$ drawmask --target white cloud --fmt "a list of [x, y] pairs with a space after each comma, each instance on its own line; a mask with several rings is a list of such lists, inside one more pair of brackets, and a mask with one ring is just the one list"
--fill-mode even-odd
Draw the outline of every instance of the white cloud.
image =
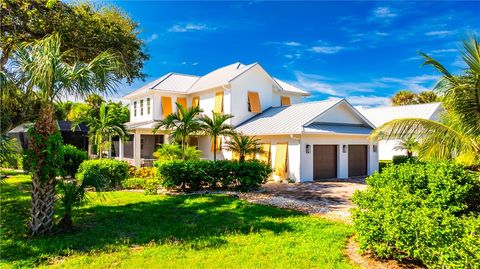
[[344, 49], [344, 47], [340, 46], [313, 46], [308, 50], [316, 53], [325, 54], [334, 54]]
[[346, 98], [352, 105], [357, 106], [369, 107], [386, 106], [390, 105], [390, 99], [389, 97], [385, 97], [373, 95], [369, 95], [367, 96], [363, 95], [359, 95], [357, 96], [349, 96]]
[[201, 31], [213, 31], [217, 29], [216, 27], [211, 27], [205, 24], [186, 23], [182, 23], [180, 24], [176, 24], [169, 28], [168, 31], [171, 32], [182, 33], [186, 32]]
[[393, 18], [397, 16], [397, 14], [393, 12], [392, 11], [389, 7], [388, 7], [379, 7], [373, 10], [374, 17], [384, 19]]
[[157, 39], [158, 37], [158, 35], [157, 34], [153, 34], [145, 40], [145, 43], [149, 43]]
[[440, 30], [442, 31], [430, 31], [425, 33], [425, 35], [429, 36], [442, 37], [443, 37], [454, 34], [454, 31]]
[[[397, 87], [401, 85], [404, 89], [411, 90], [417, 92], [423, 91], [430, 90], [434, 83], [440, 79], [440, 75], [422, 75], [420, 76], [416, 76], [404, 78], [383, 77], [378, 80], [378, 81], [386, 83], [393, 83], [397, 84]], [[425, 84], [430, 84], [426, 87]]]
[[287, 41], [289, 42], [284, 42], [284, 45], [289, 46], [295, 46], [293, 47], [301, 46], [301, 43], [293, 41]]
[[431, 53], [435, 54], [446, 53], [457, 52], [460, 50], [456, 49], [439, 49], [435, 50], [432, 50]]

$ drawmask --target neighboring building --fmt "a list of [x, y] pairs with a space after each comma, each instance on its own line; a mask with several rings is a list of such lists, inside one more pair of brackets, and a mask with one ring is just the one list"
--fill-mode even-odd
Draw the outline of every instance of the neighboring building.
[[[79, 149], [86, 151], [88, 150], [88, 138], [87, 134], [88, 132], [88, 128], [85, 124], [80, 124], [72, 131], [72, 123], [69, 121], [58, 120], [57, 123], [63, 139], [63, 144], [69, 144], [73, 145]], [[9, 131], [7, 134], [10, 137], [16, 138], [16, 139], [24, 150], [28, 148], [28, 129], [33, 123], [26, 123], [18, 126]]]
[[[359, 109], [359, 111], [375, 125], [376, 128], [392, 120], [404, 118], [417, 118], [433, 120], [439, 120], [440, 115], [444, 110], [440, 102], [436, 102], [434, 103], [398, 106], [390, 106], [367, 109]], [[379, 152], [379, 160], [392, 160], [393, 156], [400, 155], [407, 155], [405, 150], [394, 149], [402, 141], [400, 140], [390, 139], [392, 140], [383, 140], [378, 142]]]
[[[114, 141], [115, 156], [128, 161], [137, 166], [150, 165], [153, 159], [152, 154], [157, 146], [168, 141], [168, 131], [160, 130], [154, 135], [151, 129], [157, 122], [176, 110], [175, 102], [188, 106], [200, 106], [209, 117], [214, 112], [235, 115], [229, 122], [244, 134], [258, 136], [266, 153], [255, 156], [271, 163], [277, 178], [289, 178], [298, 182], [334, 178], [345, 178], [353, 176], [363, 176], [371, 174], [378, 168], [376, 145], [368, 140], [368, 136], [374, 127], [368, 120], [344, 99], [339, 99], [316, 102], [302, 103], [303, 99], [308, 93], [289, 84], [273, 77], [258, 63], [247, 65], [235, 63], [210, 72], [202, 77], [182, 74], [170, 73], [123, 97], [130, 102], [131, 120], [126, 126], [132, 136], [128, 142]], [[202, 152], [205, 159], [213, 159], [211, 139], [207, 136], [191, 137], [190, 144], [198, 147]], [[221, 148], [217, 154], [219, 159], [231, 159], [232, 153]]]

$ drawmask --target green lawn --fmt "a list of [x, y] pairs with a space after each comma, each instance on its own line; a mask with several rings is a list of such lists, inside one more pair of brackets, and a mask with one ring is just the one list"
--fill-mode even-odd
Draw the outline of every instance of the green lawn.
[[352, 268], [351, 262], [342, 254], [347, 237], [352, 233], [352, 228], [347, 225], [297, 213], [259, 205], [220, 195], [176, 196], [147, 196], [142, 193], [124, 192], [106, 192], [102, 199], [93, 193], [90, 203], [75, 211], [76, 232], [72, 234], [59, 234], [49, 237], [30, 239], [25, 236], [29, 205], [29, 176], [19, 175], [4, 179], [1, 184], [1, 268], [45, 266], [73, 268], [263, 268]]

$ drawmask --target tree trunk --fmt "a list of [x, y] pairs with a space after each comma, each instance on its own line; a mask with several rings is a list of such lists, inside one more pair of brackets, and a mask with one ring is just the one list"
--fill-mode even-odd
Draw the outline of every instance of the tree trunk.
[[217, 138], [218, 137], [214, 136], [214, 140], [213, 144], [214, 143], [213, 147], [214, 151], [214, 161], [216, 161], [216, 156], [217, 150], [216, 145], [217, 147]]
[[65, 231], [72, 231], [73, 229], [73, 222], [71, 213], [65, 213], [62, 218], [60, 222], [59, 223], [60, 228]]
[[55, 169], [52, 169], [52, 163], [56, 160], [51, 160], [52, 154], [50, 151], [58, 150], [55, 148], [48, 148], [50, 145], [48, 140], [57, 130], [56, 124], [53, 118], [53, 108], [51, 104], [46, 104], [39, 110], [39, 117], [34, 126], [34, 131], [29, 142], [29, 149], [32, 150], [34, 159], [34, 169], [32, 177], [31, 212], [31, 219], [29, 224], [32, 235], [36, 235], [48, 233], [52, 230], [53, 226], [55, 191], [56, 180]]

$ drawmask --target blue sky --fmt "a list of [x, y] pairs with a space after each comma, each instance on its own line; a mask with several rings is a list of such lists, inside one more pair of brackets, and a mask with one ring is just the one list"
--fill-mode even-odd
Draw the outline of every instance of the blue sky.
[[[146, 49], [152, 58], [145, 64], [144, 71], [149, 77], [145, 81], [152, 80], [168, 72], [175, 72], [202, 75], [222, 66], [239, 61], [246, 64], [258, 62], [271, 74], [312, 93], [311, 100], [318, 100], [330, 97], [345, 97], [356, 105], [384, 105], [388, 103], [388, 97], [398, 90], [409, 89], [417, 92], [431, 88], [439, 77], [431, 67], [422, 67], [418, 51], [426, 52], [442, 62], [453, 72], [460, 72], [464, 68], [458, 51], [461, 46], [460, 41], [470, 33], [480, 33], [480, 2], [325, 2], [270, 2], [266, 1], [238, 2], [168, 2], [146, 1], [115, 1], [107, 3], [117, 5], [140, 24], [141, 36], [146, 42]], [[122, 86], [118, 93], [120, 97], [147, 82], [138, 81], [133, 84]]]

